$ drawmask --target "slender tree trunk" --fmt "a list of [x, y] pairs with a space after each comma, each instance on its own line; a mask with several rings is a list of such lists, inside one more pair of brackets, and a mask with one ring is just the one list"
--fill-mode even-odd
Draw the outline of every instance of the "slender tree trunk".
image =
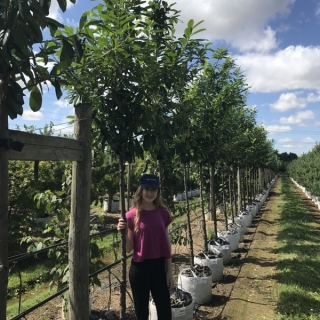
[[210, 163], [210, 204], [211, 209], [210, 214], [211, 222], [213, 219], [214, 223], [214, 230], [216, 240], [218, 236], [217, 229], [217, 225], [216, 208], [215, 193], [215, 189], [214, 182], [215, 184], [214, 173], [214, 163]]
[[[9, 268], [8, 261], [8, 187], [9, 183], [8, 168], [8, 151], [4, 148], [0, 148], [0, 319], [6, 319], [6, 308], [7, 296], [8, 276]], [[0, 85], [0, 139], [8, 139], [9, 134], [8, 131], [8, 116], [6, 107], [3, 103], [4, 99], [4, 94], [2, 91]]]
[[193, 241], [191, 226], [190, 213], [188, 194], [187, 187], [187, 170], [186, 163], [183, 164], [184, 180], [184, 184], [186, 196], [186, 208], [188, 227], [188, 233], [190, 248], [190, 258], [191, 266], [195, 265], [194, 264], [194, 260]]
[[[121, 261], [121, 269], [122, 275], [120, 285], [120, 320], [124, 320], [126, 316], [126, 288], [127, 276], [126, 245], [126, 234], [127, 230], [122, 228], [121, 233], [122, 246]], [[120, 202], [121, 218], [126, 222], [125, 208], [124, 193], [125, 188], [124, 171], [124, 163], [123, 158], [119, 155], [119, 184], [120, 198]]]
[[222, 183], [222, 197], [223, 205], [222, 205], [225, 221], [225, 230], [228, 230], [228, 220], [226, 206], [226, 201], [225, 184], [225, 179], [224, 174], [225, 174], [223, 166], [221, 169]]
[[234, 191], [232, 187], [234, 185], [232, 184], [233, 178], [233, 170], [231, 170], [228, 177], [228, 181], [229, 195], [229, 200], [231, 212], [231, 215], [232, 223], [234, 223], [234, 214], [233, 197], [233, 191]]
[[130, 203], [130, 186], [131, 180], [130, 182], [131, 174], [131, 165], [128, 161], [127, 179], [127, 211], [129, 211], [131, 206]]
[[91, 121], [92, 107], [88, 104], [80, 104], [75, 107], [75, 117], [76, 119], [74, 129], [75, 139], [82, 141], [84, 150], [82, 161], [73, 161], [72, 172], [71, 205], [70, 221], [69, 240], [68, 242], [69, 252], [68, 256], [69, 260], [69, 320], [88, 320], [90, 310], [89, 301], [89, 276], [90, 242], [90, 207], [91, 201], [90, 197], [91, 193]]
[[241, 182], [241, 171], [239, 166], [237, 169], [237, 196], [238, 194], [237, 200], [238, 212], [240, 212], [242, 207], [241, 198], [242, 193]]
[[200, 202], [202, 217], [202, 223], [203, 237], [204, 243], [203, 247], [205, 251], [207, 250], [207, 246], [208, 240], [206, 226], [206, 221], [204, 208], [203, 191], [203, 172], [202, 163], [200, 163], [199, 166], [200, 187]]
[[245, 174], [246, 184], [245, 182], [246, 188], [246, 193], [245, 200], [245, 204], [248, 204], [249, 200], [249, 181], [250, 183], [249, 175], [249, 171], [248, 167], [246, 167]]
[[112, 206], [113, 198], [113, 194], [112, 192], [108, 192], [108, 208], [107, 212], [112, 212]]
[[243, 168], [242, 171], [242, 188], [243, 192], [242, 197], [242, 206], [245, 207], [246, 201], [246, 168]]
[[160, 186], [160, 190], [162, 197], [163, 195], [164, 190], [163, 185], [164, 187], [163, 178], [163, 161], [162, 157], [158, 157], [158, 162], [159, 174]]

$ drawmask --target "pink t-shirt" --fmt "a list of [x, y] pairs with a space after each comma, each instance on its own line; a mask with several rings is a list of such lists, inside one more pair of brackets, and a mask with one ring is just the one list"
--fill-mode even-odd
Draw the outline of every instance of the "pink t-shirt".
[[[171, 252], [169, 244], [167, 240], [166, 230], [172, 219], [167, 209], [163, 208], [157, 208], [153, 210], [147, 210], [141, 209], [141, 211], [138, 231], [134, 233], [134, 238], [133, 261], [140, 262], [146, 259], [154, 259], [162, 257], [167, 258], [171, 258]], [[136, 214], [136, 209], [134, 208], [126, 213], [127, 223], [129, 229], [134, 231], [134, 221]]]

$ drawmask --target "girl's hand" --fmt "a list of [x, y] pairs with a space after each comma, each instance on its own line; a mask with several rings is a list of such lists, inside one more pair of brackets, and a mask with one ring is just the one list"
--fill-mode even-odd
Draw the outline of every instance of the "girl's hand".
[[118, 232], [119, 231], [126, 228], [127, 225], [121, 217], [118, 221], [117, 228]]

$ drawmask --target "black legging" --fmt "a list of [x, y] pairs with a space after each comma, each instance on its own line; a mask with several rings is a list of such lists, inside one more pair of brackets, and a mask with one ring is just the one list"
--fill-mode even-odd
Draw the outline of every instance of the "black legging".
[[157, 259], [150, 259], [139, 262], [132, 261], [129, 272], [129, 279], [132, 291], [136, 316], [138, 320], [148, 320], [149, 312], [149, 298], [151, 293], [156, 306], [157, 312], [158, 320], [171, 320], [171, 309], [170, 294], [166, 283], [165, 258], [159, 258]]

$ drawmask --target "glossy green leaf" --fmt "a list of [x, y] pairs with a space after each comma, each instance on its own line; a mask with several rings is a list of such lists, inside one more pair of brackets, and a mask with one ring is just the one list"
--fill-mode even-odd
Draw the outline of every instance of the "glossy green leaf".
[[179, 41], [184, 48], [187, 44], [187, 39], [183, 38], [179, 38]]
[[68, 66], [71, 64], [74, 57], [74, 50], [72, 46], [67, 40], [63, 39], [62, 43], [62, 48], [60, 57], [60, 61], [63, 65], [67, 67]]
[[31, 109], [35, 112], [39, 111], [41, 107], [42, 103], [42, 96], [40, 91], [38, 87], [35, 87], [31, 90], [29, 102], [30, 106]]
[[56, 94], [57, 99], [59, 100], [62, 96], [62, 93], [63, 95], [60, 85], [61, 84], [57, 81], [52, 81], [52, 85], [54, 86]]
[[67, 7], [67, 1], [65, 0], [57, 0], [60, 8], [63, 12], [65, 12]]
[[81, 17], [80, 20], [79, 24], [79, 28], [80, 30], [83, 29], [84, 26], [87, 21], [88, 12], [84, 12]]

